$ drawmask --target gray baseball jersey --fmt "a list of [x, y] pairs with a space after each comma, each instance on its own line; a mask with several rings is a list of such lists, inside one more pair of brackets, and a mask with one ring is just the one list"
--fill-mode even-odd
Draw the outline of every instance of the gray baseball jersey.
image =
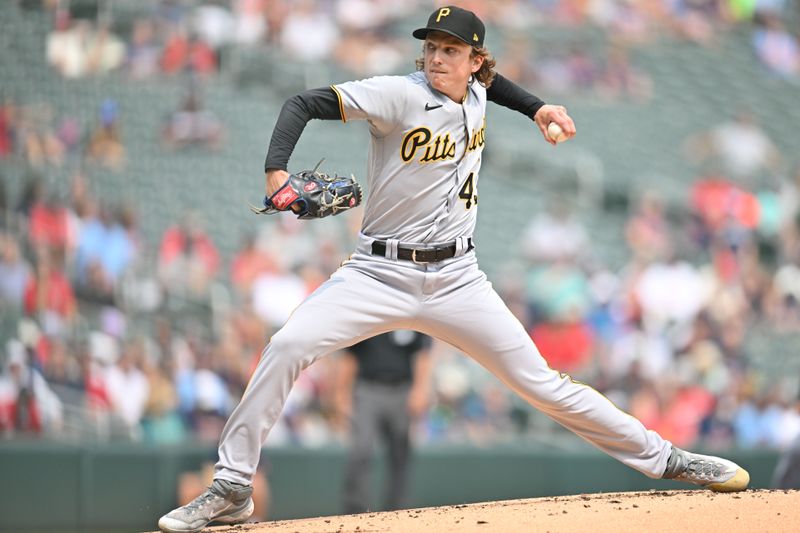
[[[256, 470], [262, 446], [300, 372], [318, 358], [378, 334], [397, 329], [413, 329], [445, 341], [472, 357], [534, 406], [607, 453], [651, 477], [659, 477], [665, 470], [672, 444], [620, 410], [594, 389], [549, 368], [524, 328], [493, 289], [465, 242], [472, 234], [476, 223], [477, 184], [485, 138], [486, 90], [477, 82], [470, 82], [464, 102], [458, 103], [431, 89], [422, 71], [403, 77], [381, 77], [335, 85], [342, 120], [367, 120], [371, 134], [368, 169], [369, 194], [357, 249], [350, 259], [296, 309], [282, 328], [270, 339], [241, 402], [231, 415], [222, 434], [215, 478], [249, 485]], [[455, 243], [453, 256], [440, 261], [425, 263], [399, 259], [398, 247]], [[374, 240], [385, 241], [385, 255], [375, 255]]]
[[484, 143], [486, 90], [478, 81], [470, 82], [465, 100], [460, 105], [430, 87], [423, 72], [416, 72], [407, 76], [384, 76], [332, 86], [340, 98], [343, 121], [368, 120], [371, 136], [367, 172], [368, 194], [362, 228], [364, 234], [377, 239], [397, 239], [403, 243], [444, 243], [473, 234], [476, 218], [477, 185]]

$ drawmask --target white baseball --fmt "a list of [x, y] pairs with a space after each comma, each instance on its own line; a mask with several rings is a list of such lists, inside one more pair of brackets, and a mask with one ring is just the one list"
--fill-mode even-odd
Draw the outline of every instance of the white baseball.
[[567, 140], [567, 136], [562, 129], [558, 124], [554, 122], [550, 122], [547, 129], [548, 134], [549, 138], [557, 143], [559, 143]]

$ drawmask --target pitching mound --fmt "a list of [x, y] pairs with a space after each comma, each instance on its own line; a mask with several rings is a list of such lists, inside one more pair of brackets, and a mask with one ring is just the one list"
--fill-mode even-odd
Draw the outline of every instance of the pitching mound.
[[422, 532], [429, 533], [452, 532], [464, 533], [479, 532], [565, 532], [620, 533], [710, 531], [723, 531], [727, 533], [778, 532], [798, 531], [800, 520], [800, 491], [754, 490], [733, 494], [720, 494], [699, 490], [610, 493], [505, 501], [365, 514], [270, 522], [212, 528], [208, 531], [235, 533], [315, 533]]

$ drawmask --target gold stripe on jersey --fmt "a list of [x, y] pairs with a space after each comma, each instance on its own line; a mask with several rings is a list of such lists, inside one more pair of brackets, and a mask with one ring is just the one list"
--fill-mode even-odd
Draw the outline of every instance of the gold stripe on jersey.
[[330, 87], [335, 93], [337, 97], [338, 101], [339, 108], [342, 121], [345, 123], [347, 122], [346, 116], [344, 110], [342, 97], [340, 93], [337, 88], [333, 85], [330, 85]]

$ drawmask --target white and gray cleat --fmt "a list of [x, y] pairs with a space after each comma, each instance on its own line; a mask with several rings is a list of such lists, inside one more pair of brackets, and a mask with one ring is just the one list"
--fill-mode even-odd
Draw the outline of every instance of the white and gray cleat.
[[158, 523], [159, 528], [166, 533], [195, 533], [200, 531], [212, 521], [227, 524], [234, 524], [244, 522], [252, 515], [254, 508], [252, 497], [252, 487], [229, 482], [224, 480], [214, 480], [211, 486], [199, 496], [186, 505], [178, 508], [161, 517]]
[[746, 489], [750, 480], [749, 473], [744, 469], [731, 461], [716, 457], [692, 453], [673, 446], [671, 455], [668, 460], [667, 466], [662, 478], [683, 481], [706, 488], [716, 492], [738, 492]]

